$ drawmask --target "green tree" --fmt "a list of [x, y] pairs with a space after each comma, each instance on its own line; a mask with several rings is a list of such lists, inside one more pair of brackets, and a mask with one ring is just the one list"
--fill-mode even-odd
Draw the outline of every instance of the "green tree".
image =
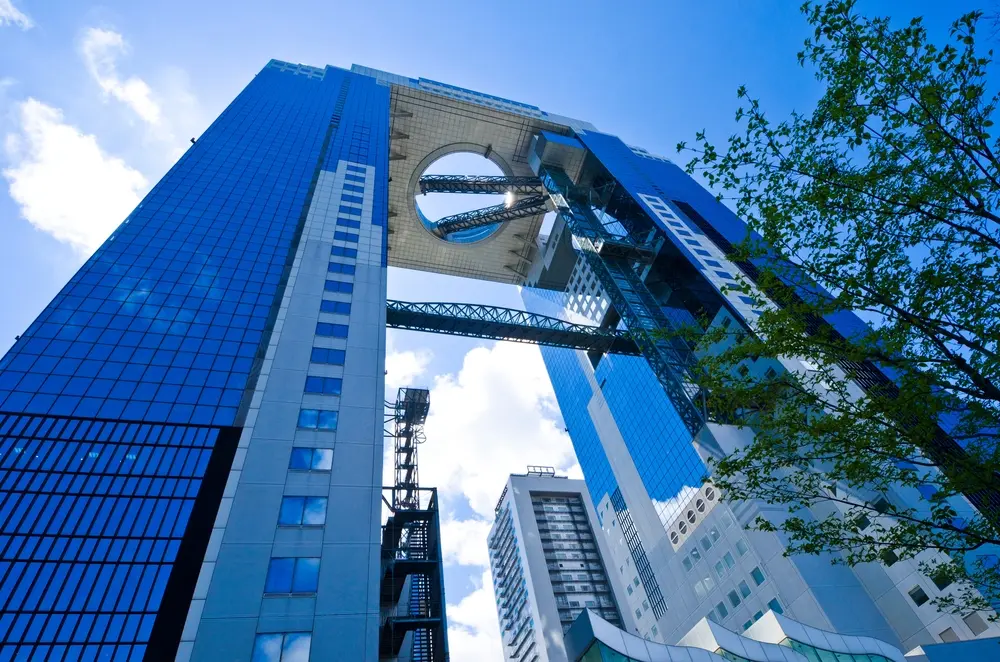
[[[752, 444], [712, 463], [713, 479], [732, 500], [755, 499], [787, 505], [793, 515], [785, 522], [756, 521], [759, 528], [785, 530], [791, 541], [789, 553], [832, 552], [841, 564], [916, 558], [939, 585], [955, 582], [954, 594], [936, 599], [939, 607], [965, 614], [1000, 602], [1000, 568], [991, 546], [1000, 544], [1000, 353], [1000, 145], [991, 132], [998, 98], [988, 90], [987, 73], [993, 54], [975, 46], [979, 11], [959, 17], [945, 45], [933, 45], [920, 18], [903, 25], [859, 14], [853, 0], [807, 2], [801, 9], [815, 32], [798, 55], [800, 65], [812, 68], [823, 90], [814, 110], [775, 121], [745, 88], [739, 88], [738, 132], [717, 148], [702, 131], [692, 146], [680, 143], [678, 150], [692, 155], [686, 170], [700, 174], [756, 232], [735, 248], [732, 257], [755, 275], [734, 288], [755, 299], [763, 312], [748, 334], [718, 327], [699, 336], [700, 347], [715, 346], [717, 353], [698, 352], [713, 417], [755, 430]], [[746, 369], [758, 357], [801, 357], [808, 369], [773, 373], [755, 380]], [[823, 320], [849, 310], [859, 314], [868, 325], [846, 339]], [[921, 507], [907, 507], [892, 494], [919, 488]], [[893, 375], [893, 382], [882, 378], [873, 365]], [[970, 510], [963, 494], [980, 507]]]

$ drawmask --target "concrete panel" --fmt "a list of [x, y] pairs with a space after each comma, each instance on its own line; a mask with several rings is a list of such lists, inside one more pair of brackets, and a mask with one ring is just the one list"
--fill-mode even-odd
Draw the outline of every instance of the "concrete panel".
[[369, 582], [369, 548], [367, 544], [337, 544], [324, 547], [320, 568], [319, 583], [320, 589], [317, 595], [316, 608], [316, 615], [360, 614], [367, 610], [369, 589], [376, 590]]
[[257, 619], [255, 615], [253, 618], [233, 619], [205, 619], [201, 623], [191, 658], [191, 662], [245, 662], [250, 659], [256, 634]]
[[330, 504], [328, 512], [328, 520], [337, 521], [337, 527], [326, 527], [324, 539], [325, 543], [369, 543], [376, 539], [374, 535], [380, 525], [376, 516], [379, 511], [375, 510], [376, 502], [380, 497], [380, 488], [333, 486], [330, 490]]
[[256, 617], [262, 597], [268, 564], [271, 557], [270, 544], [228, 544], [224, 543], [221, 548], [212, 579], [203, 614], [204, 619], [223, 617]]
[[282, 496], [283, 488], [280, 484], [252, 484], [244, 483], [238, 487], [227, 522], [224, 543], [257, 543], [271, 540], [273, 538]]

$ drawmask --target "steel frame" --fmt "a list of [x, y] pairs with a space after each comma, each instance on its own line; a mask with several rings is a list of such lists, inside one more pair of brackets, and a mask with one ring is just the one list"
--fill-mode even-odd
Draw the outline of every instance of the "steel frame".
[[461, 213], [443, 218], [437, 221], [432, 228], [434, 233], [440, 237], [444, 237], [454, 232], [491, 225], [495, 223], [506, 222], [545, 213], [548, 209], [548, 196], [541, 194], [519, 199], [511, 205], [502, 204]]
[[542, 315], [500, 307], [459, 303], [418, 303], [387, 300], [386, 321], [388, 327], [472, 337], [486, 338], [617, 354], [640, 355], [641, 351], [628, 332], [618, 330], [572, 323]]
[[544, 193], [544, 188], [539, 180], [535, 177], [478, 176], [458, 175], [425, 175], [419, 178], [420, 194], [434, 193], [502, 194], [511, 193], [518, 195], [535, 195]]

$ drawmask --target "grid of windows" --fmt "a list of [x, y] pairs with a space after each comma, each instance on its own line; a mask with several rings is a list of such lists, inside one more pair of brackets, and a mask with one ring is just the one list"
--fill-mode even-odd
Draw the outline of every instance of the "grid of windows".
[[346, 247], [336, 246], [331, 247], [331, 255], [333, 256], [349, 258], [357, 258], [357, 249]]
[[311, 409], [304, 408], [300, 410], [298, 421], [298, 428], [328, 430], [332, 431], [337, 429], [338, 415], [338, 411]]
[[353, 293], [353, 283], [333, 280], [326, 280], [325, 283], [324, 289], [329, 292], [348, 293]]
[[311, 362], [324, 364], [343, 365], [346, 357], [345, 350], [324, 348], [318, 347], [313, 347], [310, 358]]
[[265, 348], [268, 325], [276, 311], [281, 283], [342, 78], [331, 74], [320, 80], [287, 74], [272, 68], [263, 70], [189, 150], [97, 252], [82, 267], [0, 362], [0, 410], [164, 422], [233, 425], [255, 362]]
[[140, 659], [145, 651], [213, 450], [220, 433], [218, 428], [118, 422], [64, 417], [0, 415], [0, 642], [0, 659], [46, 659], [46, 655], [73, 648], [80, 655], [96, 657], [99, 651], [109, 659]]
[[269, 564], [268, 571], [265, 582], [265, 594], [308, 594], [315, 593], [318, 587], [318, 579], [320, 559], [315, 557], [296, 557], [292, 558], [272, 558]]
[[305, 386], [305, 393], [332, 395], [340, 395], [342, 387], [342, 380], [339, 378], [316, 376], [307, 376]]
[[256, 635], [251, 662], [308, 662], [311, 643], [311, 634], [303, 632], [295, 633], [272, 633]]
[[339, 314], [349, 315], [351, 311], [351, 305], [349, 302], [345, 302], [322, 300], [320, 308], [321, 312]]
[[290, 496], [284, 496], [282, 500], [279, 513], [279, 525], [286, 526], [320, 526], [325, 524], [327, 511], [328, 499], [324, 497]]
[[355, 265], [351, 264], [336, 262], [330, 262], [328, 266], [328, 271], [331, 273], [340, 273], [352, 275], [355, 274], [356, 269]]
[[306, 471], [328, 471], [332, 470], [333, 457], [333, 450], [326, 448], [312, 448], [294, 447], [291, 452], [289, 468], [293, 470]]
[[348, 334], [348, 325], [319, 322], [316, 327], [316, 335], [326, 337], [346, 338]]

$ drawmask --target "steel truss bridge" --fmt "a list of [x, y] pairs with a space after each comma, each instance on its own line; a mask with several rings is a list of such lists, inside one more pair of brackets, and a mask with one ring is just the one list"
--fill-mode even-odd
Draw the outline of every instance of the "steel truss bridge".
[[388, 327], [463, 336], [528, 343], [606, 353], [641, 355], [639, 348], [626, 331], [571, 323], [555, 318], [502, 307], [460, 303], [417, 303], [389, 300], [386, 309], [386, 323]]

